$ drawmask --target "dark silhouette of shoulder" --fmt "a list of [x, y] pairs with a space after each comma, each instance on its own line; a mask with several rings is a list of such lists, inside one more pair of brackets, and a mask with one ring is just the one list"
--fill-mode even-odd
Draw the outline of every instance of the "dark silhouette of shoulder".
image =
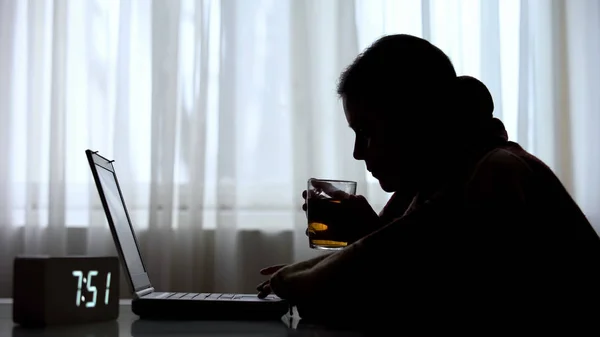
[[600, 241], [598, 236], [582, 211], [560, 180], [546, 164], [514, 142], [507, 143], [490, 151], [475, 165], [472, 175], [466, 185], [466, 199], [470, 206], [482, 207], [487, 212], [494, 208], [499, 212], [496, 216], [501, 219], [507, 216], [518, 216], [517, 223], [537, 231], [536, 234], [547, 239], [551, 234], [558, 235], [557, 240], [584, 240], [595, 244], [600, 250]]
[[[600, 240], [588, 220], [558, 178], [548, 166], [514, 142], [506, 142], [480, 155], [450, 188], [444, 189], [406, 215], [392, 222], [357, 243], [352, 259], [348, 253], [347, 273], [361, 283], [371, 282], [390, 295], [389, 299], [398, 303], [393, 312], [413, 321], [410, 326], [426, 324], [422, 317], [436, 318], [441, 322], [467, 327], [472, 324], [515, 326], [543, 324], [549, 328], [574, 324], [588, 328], [600, 311], [587, 309], [600, 301]], [[381, 302], [368, 298], [356, 303], [354, 310], [362, 305], [383, 305], [385, 301]], [[379, 279], [374, 273], [378, 270], [398, 270]], [[381, 317], [391, 313], [374, 310]], [[363, 278], [374, 274], [372, 281]]]

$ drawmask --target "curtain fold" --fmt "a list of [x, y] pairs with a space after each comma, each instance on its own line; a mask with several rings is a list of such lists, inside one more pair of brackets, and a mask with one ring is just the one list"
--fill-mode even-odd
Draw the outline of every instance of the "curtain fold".
[[518, 101], [516, 108], [517, 116], [516, 124], [518, 125], [515, 133], [521, 145], [525, 148], [530, 148], [530, 142], [529, 138], [530, 130], [529, 114], [531, 99], [531, 79], [532, 75], [531, 68], [531, 55], [530, 50], [531, 38], [529, 25], [529, 2], [521, 1], [519, 7], [520, 14], [519, 23], [520, 28], [518, 38], [519, 43], [518, 62], [518, 85], [517, 89]]
[[496, 117], [502, 119], [503, 108], [502, 107], [502, 92], [501, 88], [502, 82], [502, 71], [498, 71], [502, 66], [501, 58], [502, 56], [502, 48], [500, 31], [501, 27], [499, 0], [481, 1], [481, 32], [480, 36], [481, 54], [481, 76], [480, 80], [486, 84], [491, 92], [494, 93], [494, 97], [495, 109], [494, 113]]
[[[237, 247], [237, 237], [238, 217], [235, 211], [239, 206], [237, 195], [239, 179], [239, 165], [249, 164], [239, 161], [239, 146], [240, 140], [235, 136], [241, 132], [242, 125], [239, 120], [243, 118], [239, 110], [245, 97], [241, 93], [246, 87], [241, 84], [239, 72], [245, 70], [251, 73], [252, 69], [243, 69], [240, 60], [237, 55], [253, 56], [253, 48], [245, 49], [249, 45], [244, 45], [244, 29], [238, 25], [240, 17], [252, 13], [248, 7], [249, 3], [239, 0], [226, 0], [221, 2], [220, 19], [220, 55], [218, 95], [218, 141], [219, 147], [218, 151], [216, 183], [216, 200], [217, 210], [215, 216], [216, 228], [214, 241], [215, 247], [223, 247], [221, 254], [215, 255], [214, 278], [215, 285], [220, 292], [236, 288], [238, 260], [232, 247]], [[254, 27], [244, 27], [246, 31]]]
[[66, 251], [66, 231], [64, 230], [66, 217], [64, 204], [66, 200], [65, 161], [60, 159], [66, 157], [66, 114], [67, 104], [66, 99], [67, 75], [67, 40], [68, 24], [67, 15], [69, 8], [69, 3], [65, 0], [56, 0], [53, 5], [52, 28], [52, 57], [50, 95], [51, 95], [50, 106], [49, 144], [47, 151], [51, 154], [50, 158], [48, 186], [49, 199], [48, 210], [48, 226], [45, 238], [48, 253], [52, 255], [64, 255]]
[[40, 223], [40, 217], [42, 194], [46, 194], [38, 182], [42, 175], [42, 168], [38, 163], [46, 149], [43, 149], [40, 139], [45, 130], [44, 123], [48, 98], [45, 94], [48, 81], [47, 71], [48, 67], [44, 57], [48, 54], [46, 34], [50, 21], [47, 16], [47, 3], [37, 6], [31, 6], [32, 0], [28, 2], [29, 10], [27, 14], [27, 76], [27, 90], [29, 94], [26, 100], [26, 117], [28, 122], [26, 130], [25, 166], [26, 164], [25, 204], [32, 206], [25, 208], [25, 220], [29, 224], [24, 230], [24, 240], [20, 242], [25, 253], [40, 254], [43, 250], [42, 233]]
[[[13, 60], [15, 52], [12, 48], [0, 48], [0, 154], [3, 158], [0, 163], [0, 237], [2, 241], [0, 245], [0, 289], [10, 289], [12, 280], [11, 244], [14, 240], [15, 235], [12, 229], [12, 210], [14, 206], [12, 195], [13, 186], [12, 182], [13, 176], [11, 159], [13, 158], [13, 135], [12, 128], [13, 116], [10, 112], [14, 105], [13, 77], [15, 65]], [[0, 2], [0, 46], [13, 46], [15, 42], [15, 37], [12, 32], [17, 21], [16, 4], [10, 1]]]
[[566, 62], [568, 73], [563, 73], [564, 84], [569, 96], [568, 105], [562, 105], [570, 119], [569, 124], [560, 129], [563, 134], [562, 138], [569, 137], [569, 146], [562, 149], [569, 152], [572, 160], [569, 165], [574, 196], [596, 229], [600, 232], [600, 160], [596, 154], [600, 143], [600, 135], [598, 131], [600, 124], [600, 96], [597, 91], [600, 86], [600, 65], [598, 61], [600, 54], [600, 40], [597, 35], [600, 30], [600, 3], [592, 1], [577, 0], [564, 2], [565, 27], [563, 48], [569, 51]]
[[[190, 101], [182, 104], [182, 114], [181, 118], [182, 130], [180, 137], [182, 163], [190, 167], [190, 172], [195, 172], [190, 177], [189, 190], [179, 189], [179, 205], [188, 205], [187, 217], [178, 223], [181, 230], [176, 232], [177, 237], [176, 241], [184, 243], [176, 252], [178, 261], [189, 260], [190, 271], [182, 286], [186, 289], [203, 288], [208, 285], [202, 277], [202, 270], [207, 270], [206, 253], [201, 247], [206, 247], [207, 241], [202, 229], [204, 221], [204, 213], [202, 207], [205, 199], [204, 180], [206, 162], [205, 157], [207, 123], [209, 66], [208, 49], [210, 40], [210, 22], [215, 20], [210, 17], [212, 7], [210, 1], [202, 0], [196, 0], [194, 4], [194, 35], [199, 41], [193, 46], [193, 76], [190, 81], [181, 83], [192, 87], [192, 97]], [[196, 191], [193, 194], [188, 191]]]
[[170, 284], [172, 280], [171, 269], [177, 266], [172, 263], [173, 252], [172, 231], [171, 225], [174, 221], [173, 206], [175, 189], [179, 187], [174, 183], [175, 173], [175, 164], [177, 123], [179, 116], [179, 28], [180, 2], [176, 0], [151, 0], [151, 49], [152, 53], [151, 74], [152, 88], [151, 121], [150, 193], [148, 231], [156, 234], [147, 237], [144, 243], [148, 263], [164, 266], [163, 268], [150, 270], [149, 276], [165, 284]]
[[600, 70], [599, 5], [594, 1], [456, 0], [252, 0], [143, 0], [36, 1], [0, 0], [0, 155], [0, 165], [0, 297], [11, 296], [12, 258], [18, 254], [62, 254], [115, 255], [116, 251], [83, 151], [89, 148], [115, 161], [118, 178], [153, 286], [163, 290], [249, 292], [264, 278], [257, 271], [265, 265], [298, 261], [321, 253], [308, 248], [301, 195], [310, 177], [353, 180], [378, 212], [390, 197], [352, 156], [354, 136], [346, 122], [336, 90], [338, 76], [362, 50], [383, 34], [406, 33], [424, 37], [448, 53], [459, 74], [479, 77], [490, 89], [495, 99], [495, 115], [504, 119], [510, 137], [551, 165], [595, 225], [600, 227], [600, 163], [593, 154], [598, 146]]

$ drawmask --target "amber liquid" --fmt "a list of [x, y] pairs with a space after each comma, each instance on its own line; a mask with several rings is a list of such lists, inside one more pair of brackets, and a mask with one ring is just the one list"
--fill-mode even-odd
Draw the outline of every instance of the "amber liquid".
[[324, 220], [322, 214], [319, 214], [322, 209], [329, 209], [336, 204], [340, 204], [341, 200], [329, 199], [324, 200], [309, 200], [308, 207], [309, 207], [308, 216], [309, 220], [308, 229], [308, 234], [310, 247], [314, 249], [331, 250], [341, 249], [347, 246], [349, 242], [336, 240], [334, 234], [329, 230], [329, 226]]

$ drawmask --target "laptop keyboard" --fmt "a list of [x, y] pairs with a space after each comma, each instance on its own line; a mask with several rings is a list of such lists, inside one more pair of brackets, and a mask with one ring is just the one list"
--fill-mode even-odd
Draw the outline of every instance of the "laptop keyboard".
[[[160, 292], [154, 292], [144, 296], [144, 298], [161, 299], [167, 299], [190, 300], [238, 300], [249, 297], [248, 295], [238, 294], [216, 293], [186, 293]], [[273, 295], [270, 295], [265, 298], [268, 299], [274, 299], [277, 297]], [[257, 295], [249, 295], [255, 297]]]

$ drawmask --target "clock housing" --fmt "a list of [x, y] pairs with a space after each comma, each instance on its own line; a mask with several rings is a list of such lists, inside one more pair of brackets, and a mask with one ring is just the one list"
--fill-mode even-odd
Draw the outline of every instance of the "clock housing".
[[26, 326], [40, 326], [58, 324], [73, 324], [105, 321], [117, 319], [119, 312], [119, 277], [120, 267], [118, 258], [114, 256], [103, 257], [81, 256], [52, 257], [46, 256], [19, 256], [14, 259], [13, 286], [13, 321], [18, 324]]

